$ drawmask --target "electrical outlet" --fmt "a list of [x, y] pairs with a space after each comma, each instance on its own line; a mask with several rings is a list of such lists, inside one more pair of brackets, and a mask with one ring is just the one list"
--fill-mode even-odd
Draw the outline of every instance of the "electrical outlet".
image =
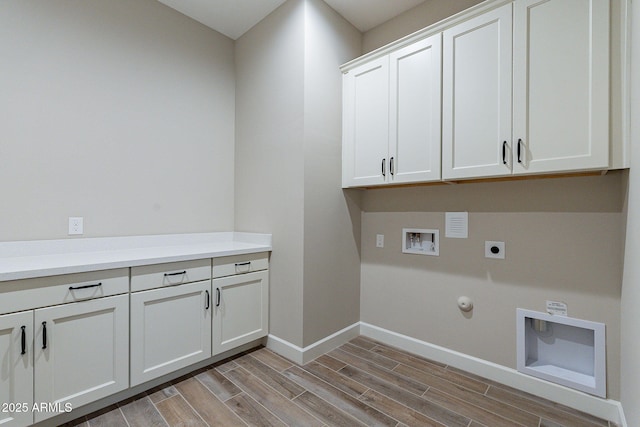
[[384, 235], [380, 234], [377, 234], [376, 237], [376, 247], [381, 248], [385, 247], [384, 246]]
[[82, 235], [83, 233], [83, 217], [69, 217], [69, 225], [68, 234], [71, 235]]
[[505, 243], [497, 241], [485, 241], [485, 258], [501, 259], [505, 259]]

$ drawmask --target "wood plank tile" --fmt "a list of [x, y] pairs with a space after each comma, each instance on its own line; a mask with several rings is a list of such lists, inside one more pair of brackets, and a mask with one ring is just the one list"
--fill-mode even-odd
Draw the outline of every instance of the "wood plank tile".
[[519, 396], [528, 400], [549, 408], [554, 411], [558, 410], [570, 414], [574, 415], [591, 423], [604, 427], [609, 427], [609, 422], [605, 420], [577, 410], [558, 403], [557, 402], [548, 400], [531, 394], [493, 381], [489, 381], [490, 385], [497, 387], [502, 390], [513, 395]]
[[563, 427], [562, 425], [548, 420], [542, 419], [540, 423], [539, 427]]
[[241, 367], [257, 377], [278, 392], [288, 399], [292, 399], [306, 391], [304, 389], [278, 372], [252, 357], [248, 356], [244, 356], [236, 359], [236, 363]]
[[200, 382], [195, 377], [174, 385], [177, 389], [191, 406], [206, 423], [210, 425], [233, 426], [244, 427], [245, 423]]
[[181, 395], [176, 395], [163, 400], [156, 405], [158, 410], [170, 426], [208, 427], [198, 415], [189, 405]]
[[349, 341], [350, 344], [360, 347], [366, 350], [370, 350], [377, 345], [375, 343], [364, 338], [360, 336]]
[[319, 363], [335, 371], [337, 371], [341, 369], [347, 365], [343, 362], [338, 360], [326, 354], [315, 359], [314, 361]]
[[313, 417], [294, 403], [287, 399], [270, 387], [244, 369], [236, 369], [226, 372], [224, 375], [242, 389], [245, 393], [264, 406], [288, 425], [307, 426], [320, 426], [324, 425], [320, 421]]
[[514, 421], [524, 426], [537, 427], [539, 422], [540, 417], [495, 400], [484, 395], [447, 381], [435, 376], [401, 364], [395, 370], [426, 384], [438, 390], [494, 413], [503, 417]]
[[369, 389], [358, 382], [351, 380], [351, 379], [316, 362], [311, 362], [302, 368], [311, 373], [320, 379], [348, 394], [357, 398]]
[[401, 351], [382, 346], [377, 346], [371, 351], [382, 355], [397, 362], [431, 374], [479, 393], [485, 393], [489, 386], [488, 384], [479, 381], [468, 377], [459, 373], [449, 371], [444, 367], [422, 358], [418, 358]]
[[122, 413], [118, 407], [114, 405], [106, 408], [91, 415], [91, 418], [88, 418], [87, 422], [90, 427], [129, 427]]
[[[375, 376], [399, 387], [410, 392], [420, 396], [427, 390], [428, 386], [421, 383], [399, 373], [391, 370], [385, 369], [372, 361], [357, 357], [350, 353], [346, 353], [339, 349], [330, 352], [334, 357], [350, 365]], [[369, 355], [363, 354], [363, 358]]]
[[441, 407], [416, 395], [380, 379], [368, 373], [351, 366], [348, 366], [339, 371], [339, 372], [388, 397], [404, 404], [404, 405], [448, 426], [456, 426], [465, 427], [469, 424], [470, 419], [455, 412]]
[[167, 424], [154, 405], [150, 397], [144, 397], [119, 407], [130, 427], [140, 427], [151, 426], [156, 427], [167, 426]]
[[367, 425], [377, 425], [394, 426], [398, 423], [393, 419], [327, 383], [316, 377], [303, 369], [294, 366], [283, 373], [288, 377], [306, 389]]
[[87, 421], [86, 422], [86, 417], [81, 417], [77, 419], [66, 423], [61, 425], [60, 427], [89, 427], [89, 425]]
[[150, 390], [147, 394], [153, 403], [157, 403], [160, 401], [178, 394], [178, 392], [173, 385], [162, 385], [164, 386], [154, 389]]
[[609, 422], [462, 370], [429, 360], [389, 346], [361, 335], [340, 348], [322, 356], [304, 366], [300, 366], [263, 347], [237, 355], [125, 400], [120, 403], [65, 424], [69, 427], [120, 426], [125, 427], [179, 425], [248, 425], [281, 427], [304, 425], [344, 425], [435, 426], [496, 427], [500, 426], [555, 427], [609, 427]]
[[229, 360], [223, 363], [217, 364], [213, 367], [219, 372], [224, 373], [230, 370], [237, 368], [237, 364], [233, 360]]
[[496, 427], [508, 427], [516, 425], [521, 425], [512, 420], [508, 419], [487, 410], [474, 405], [462, 399], [450, 395], [431, 387], [424, 395], [424, 398], [442, 407], [456, 412], [487, 426]]
[[344, 412], [339, 410], [334, 406], [328, 403], [314, 394], [306, 391], [304, 393], [294, 399], [295, 402], [309, 412], [329, 426], [361, 426], [365, 427], [367, 426]]
[[368, 390], [360, 399], [362, 401], [399, 421], [404, 424], [410, 426], [445, 427], [445, 424], [440, 423], [385, 396], [373, 390]]
[[391, 370], [399, 363], [395, 361], [377, 353], [374, 353], [356, 346], [346, 343], [338, 348], [338, 349], [351, 354], [371, 361], [381, 366]]
[[210, 369], [195, 376], [195, 378], [200, 382], [219, 399], [223, 402], [232, 397], [242, 392], [235, 384], [230, 381], [216, 369]]
[[278, 355], [270, 350], [266, 348], [262, 348], [253, 352], [249, 353], [250, 356], [260, 361], [266, 365], [279, 372], [281, 372], [295, 365], [293, 363], [286, 359]]
[[510, 405], [516, 406], [524, 410], [540, 416], [540, 417], [549, 421], [553, 421], [567, 427], [601, 427], [601, 424], [594, 422], [583, 417], [558, 410], [529, 399], [517, 394], [511, 393], [500, 387], [491, 386], [486, 395]]
[[407, 364], [411, 366], [412, 361], [424, 363], [441, 367], [442, 368], [446, 368], [447, 364], [426, 358], [416, 354], [412, 353], [390, 346], [380, 343], [379, 343], [370, 351], [381, 354], [398, 362]]
[[244, 392], [229, 399], [224, 403], [246, 423], [250, 426], [263, 427], [287, 427], [284, 423], [264, 407], [249, 396], [248, 397]]

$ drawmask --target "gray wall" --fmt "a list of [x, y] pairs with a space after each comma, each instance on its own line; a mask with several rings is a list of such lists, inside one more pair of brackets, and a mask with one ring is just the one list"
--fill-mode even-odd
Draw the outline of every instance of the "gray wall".
[[307, 0], [305, 4], [305, 90], [304, 185], [304, 346], [311, 344], [343, 328], [359, 321], [360, 261], [359, 253], [360, 209], [350, 193], [341, 191], [342, 76], [337, 67], [360, 54], [361, 35], [355, 28], [320, 0]]
[[425, 2], [372, 29], [363, 34], [363, 53], [369, 52], [434, 23], [451, 16], [483, 1], [484, 0], [426, 0]]
[[[623, 224], [622, 208], [624, 179], [621, 173], [613, 172], [605, 176], [463, 184], [367, 191], [363, 197], [361, 316], [362, 321], [508, 367], [516, 368], [516, 307], [546, 312], [546, 300], [567, 302], [570, 316], [606, 323], [608, 391], [610, 398], [619, 398], [620, 367], [620, 289], [622, 268]], [[401, 228], [440, 229], [440, 257], [435, 257], [401, 253]], [[444, 238], [445, 212], [469, 211], [469, 239]], [[493, 260], [484, 258], [484, 244], [486, 240], [505, 241], [506, 260]], [[475, 302], [470, 316], [458, 310], [456, 300], [465, 294]], [[385, 248], [375, 248], [376, 234], [385, 234]]]
[[285, 3], [236, 41], [236, 76], [237, 80], [236, 103], [236, 230], [273, 233], [273, 250], [270, 267], [270, 333], [297, 345], [301, 345], [303, 333], [302, 302], [303, 291], [304, 197], [304, 5], [302, 0], [292, 0]]
[[349, 200], [340, 189], [341, 127], [341, 76], [338, 66], [360, 54], [360, 33], [319, 0], [290, 0], [236, 41], [237, 96], [236, 171], [236, 230], [266, 232], [274, 234], [274, 249], [271, 260], [271, 333], [301, 348], [359, 320], [359, 210], [349, 209]]
[[3, 2], [0, 17], [0, 94], [0, 181], [2, 185], [2, 206], [0, 210], [0, 240], [67, 238], [69, 216], [84, 216], [85, 237], [228, 230], [234, 227], [234, 86], [233, 41], [152, 0], [111, 1], [19, 0]]
[[626, 245], [622, 294], [621, 369], [621, 399], [629, 427], [640, 427], [640, 406], [638, 402], [640, 394], [640, 336], [640, 312], [637, 308], [640, 304], [640, 266], [638, 262], [640, 255], [640, 158], [637, 154], [640, 147], [640, 122], [637, 118], [640, 114], [640, 26], [636, 23], [640, 22], [640, 2], [634, 1], [632, 8], [632, 19], [635, 24], [632, 30], [632, 53], [631, 86], [632, 92], [631, 117], [635, 118], [632, 122], [631, 138], [632, 150], [636, 150], [636, 156], [631, 158], [631, 169], [629, 173], [627, 200]]

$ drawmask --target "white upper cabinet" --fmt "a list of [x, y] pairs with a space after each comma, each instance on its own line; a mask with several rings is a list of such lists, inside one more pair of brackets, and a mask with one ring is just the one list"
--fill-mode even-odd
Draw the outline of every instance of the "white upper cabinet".
[[440, 180], [441, 114], [441, 34], [431, 37], [413, 44], [390, 54], [390, 98], [389, 169], [388, 182], [399, 184], [400, 183]]
[[[519, 0], [514, 3], [514, 90], [513, 142], [516, 152], [513, 173], [538, 173], [595, 169], [606, 169], [609, 165], [609, 0]], [[521, 141], [521, 157], [517, 160], [517, 142]]]
[[512, 5], [508, 4], [444, 31], [443, 36], [443, 113], [442, 166], [444, 179], [450, 179], [507, 175], [511, 173], [511, 162], [508, 158], [511, 152], [512, 42]]
[[389, 58], [386, 56], [349, 71], [344, 77], [343, 86], [343, 187], [357, 186], [378, 185], [385, 182], [388, 147], [389, 119]]
[[441, 96], [441, 34], [436, 34], [353, 69], [344, 75], [343, 187], [380, 185], [440, 180]]
[[443, 179], [453, 179], [606, 169], [609, 164], [609, 0], [517, 0], [509, 4], [471, 19], [444, 31], [443, 52]]
[[[616, 103], [625, 91], [624, 79], [620, 72], [627, 60], [615, 39], [611, 49], [610, 25], [617, 30], [618, 20], [610, 21], [610, 0], [488, 0], [461, 13], [343, 66], [343, 187], [360, 187], [518, 175], [591, 171], [623, 167], [627, 141], [616, 132], [628, 115], [627, 110]], [[610, 133], [610, 114], [615, 130]]]

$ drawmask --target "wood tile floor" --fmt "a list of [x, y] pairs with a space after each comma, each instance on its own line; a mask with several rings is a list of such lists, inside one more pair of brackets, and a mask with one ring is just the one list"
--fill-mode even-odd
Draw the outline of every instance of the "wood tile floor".
[[184, 426], [448, 426], [473, 427], [523, 426], [538, 427], [610, 427], [608, 422], [435, 362], [430, 361], [373, 341], [364, 337], [359, 337], [303, 366], [296, 365], [265, 348], [257, 349], [208, 367], [114, 406], [75, 421], [69, 425], [85, 427]]

